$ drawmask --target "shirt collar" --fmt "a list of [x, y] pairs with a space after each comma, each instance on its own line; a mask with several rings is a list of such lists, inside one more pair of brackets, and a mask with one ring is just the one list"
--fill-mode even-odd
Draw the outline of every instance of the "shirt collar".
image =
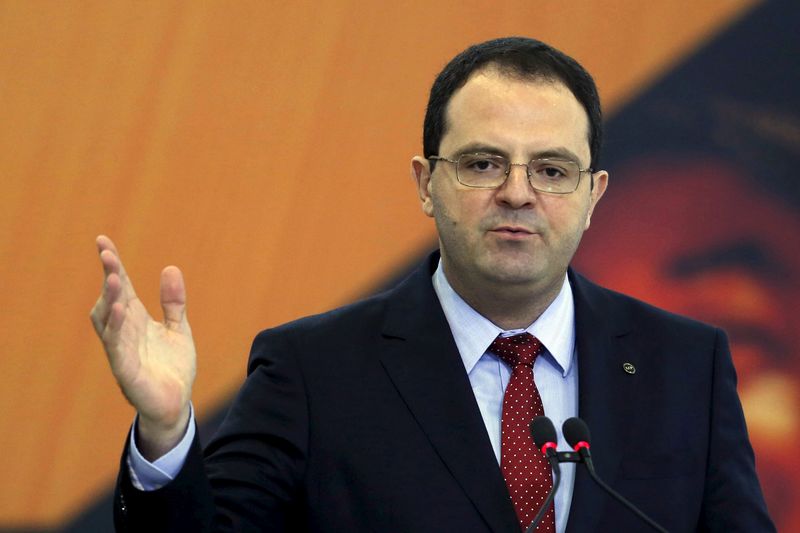
[[459, 296], [449, 283], [444, 273], [441, 258], [433, 277], [433, 285], [449, 325], [468, 375], [497, 336], [518, 334], [526, 331], [538, 338], [557, 365], [564, 377], [569, 373], [575, 346], [574, 307], [573, 295], [566, 275], [561, 290], [554, 300], [533, 324], [524, 329], [506, 331], [496, 325], [476, 311]]

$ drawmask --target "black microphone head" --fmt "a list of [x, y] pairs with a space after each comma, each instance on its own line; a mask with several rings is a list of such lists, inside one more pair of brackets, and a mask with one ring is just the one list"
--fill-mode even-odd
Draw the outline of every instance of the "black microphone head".
[[532, 421], [530, 425], [531, 433], [536, 447], [540, 449], [547, 443], [557, 443], [557, 434], [554, 426], [551, 420], [545, 416], [537, 416]]
[[564, 436], [570, 446], [574, 448], [577, 443], [582, 442], [590, 443], [591, 441], [590, 432], [588, 427], [582, 419], [575, 417], [573, 417], [568, 419], [563, 423], [562, 430]]

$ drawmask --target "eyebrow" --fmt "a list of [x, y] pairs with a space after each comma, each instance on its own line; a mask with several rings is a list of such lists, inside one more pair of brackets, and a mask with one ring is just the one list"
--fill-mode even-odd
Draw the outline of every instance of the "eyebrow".
[[[564, 147], [556, 147], [530, 154], [531, 160], [536, 159], [554, 159], [569, 160], [581, 165], [579, 157], [572, 151]], [[477, 153], [485, 153], [495, 155], [500, 155], [510, 160], [510, 155], [506, 150], [484, 143], [471, 143], [457, 149], [454, 155], [459, 156], [464, 154]]]

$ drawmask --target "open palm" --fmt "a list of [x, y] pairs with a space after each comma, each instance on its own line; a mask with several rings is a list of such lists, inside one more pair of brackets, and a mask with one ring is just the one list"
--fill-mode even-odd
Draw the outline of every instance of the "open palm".
[[139, 432], [160, 432], [160, 439], [175, 440], [174, 436], [182, 432], [188, 418], [189, 402], [196, 371], [196, 356], [190, 328], [186, 316], [186, 293], [182, 275], [179, 269], [173, 266], [165, 268], [161, 274], [160, 300], [164, 316], [164, 321], [154, 320], [137, 297], [132, 284], [125, 271], [116, 248], [108, 237], [100, 236], [96, 241], [104, 271], [103, 290], [91, 312], [92, 323], [103, 344], [113, 374], [128, 401], [136, 408], [140, 418]]

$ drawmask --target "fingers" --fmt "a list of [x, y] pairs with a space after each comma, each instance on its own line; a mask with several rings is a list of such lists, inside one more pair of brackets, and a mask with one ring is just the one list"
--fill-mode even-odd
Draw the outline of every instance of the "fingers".
[[119, 299], [122, 294], [120, 277], [115, 273], [111, 273], [105, 278], [101, 294], [98, 298], [90, 314], [93, 325], [98, 335], [102, 336], [107, 324], [112, 307]]
[[[104, 282], [102, 292], [91, 312], [91, 319], [97, 333], [101, 338], [109, 340], [117, 334], [125, 320], [126, 314], [130, 312], [131, 300], [137, 299], [133, 304], [136, 309], [140, 307], [132, 284], [126, 274], [115, 245], [108, 236], [101, 235], [97, 237], [96, 242], [104, 272]], [[166, 326], [173, 329], [188, 329], [185, 310], [186, 302], [186, 293], [182, 273], [177, 267], [169, 266], [162, 271], [160, 299]]]
[[118, 253], [115, 245], [111, 239], [105, 235], [100, 235], [96, 237], [96, 244], [99, 252], [101, 252], [105, 249], [109, 249], [114, 253], [118, 255]]
[[125, 320], [126, 312], [125, 306], [119, 302], [115, 302], [111, 307], [108, 319], [106, 323], [106, 331], [105, 336], [110, 336], [115, 338], [121, 329]]
[[103, 285], [101, 293], [91, 311], [90, 316], [92, 323], [97, 334], [102, 337], [113, 303], [119, 298], [121, 285], [118, 273], [119, 271], [119, 263], [115, 254], [116, 250], [111, 240], [104, 236], [98, 236], [96, 242], [102, 267], [104, 271]]
[[108, 237], [102, 235], [97, 237], [96, 242], [100, 260], [104, 273], [103, 288], [90, 314], [91, 320], [96, 333], [105, 340], [109, 333], [113, 333], [119, 330], [124, 319], [125, 310], [131, 298], [136, 298], [135, 292], [125, 273], [115, 245]]
[[96, 243], [106, 277], [112, 272], [118, 274], [122, 283], [122, 288], [125, 294], [126, 298], [136, 298], [136, 294], [132, 284], [128, 277], [116, 246], [110, 238], [104, 235], [101, 235], [96, 238]]
[[186, 323], [186, 293], [184, 281], [181, 271], [176, 266], [168, 266], [161, 272], [160, 297], [160, 301], [164, 315], [164, 319], [166, 326], [172, 329], [178, 329], [183, 327]]

